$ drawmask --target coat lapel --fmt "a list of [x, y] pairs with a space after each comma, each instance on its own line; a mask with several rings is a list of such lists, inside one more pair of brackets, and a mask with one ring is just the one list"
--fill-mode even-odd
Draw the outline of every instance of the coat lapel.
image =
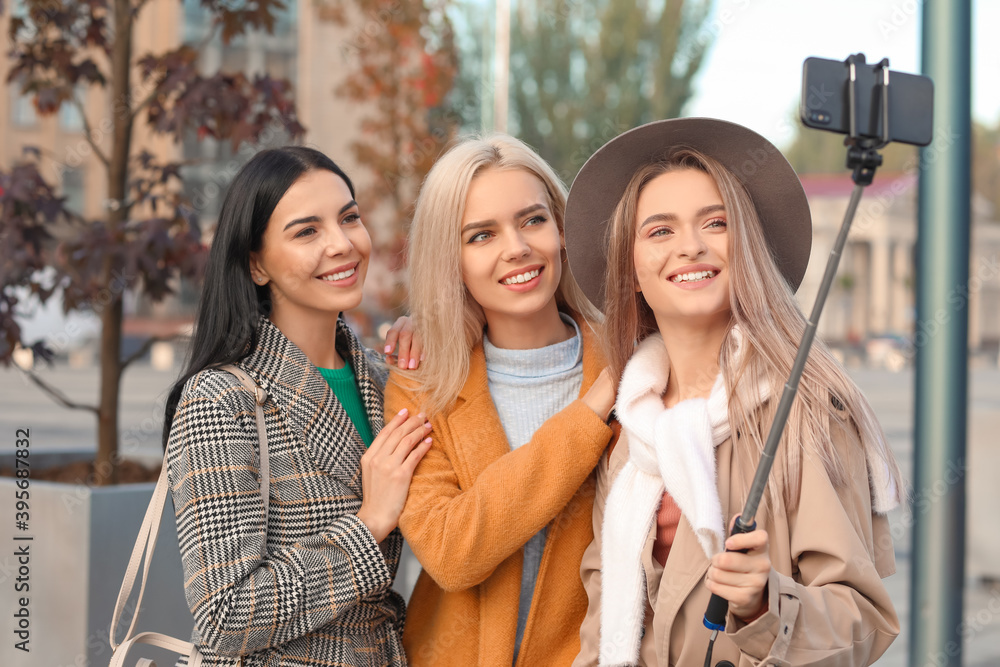
[[342, 316], [337, 323], [337, 347], [342, 356], [350, 362], [353, 369], [372, 432], [375, 436], [381, 431], [384, 425], [384, 386], [386, 381], [387, 371], [369, 356], [368, 352], [360, 343]]
[[[483, 470], [494, 461], [511, 451], [502, 424], [489, 392], [485, 354], [481, 340], [471, 351], [467, 379], [447, 420], [449, 428], [456, 442], [454, 456], [457, 460], [459, 477], [463, 487], [468, 488]], [[579, 396], [583, 396], [597, 378], [605, 365], [589, 323], [580, 315], [571, 313], [580, 328], [583, 353], [583, 380]]]
[[484, 468], [511, 450], [488, 388], [485, 355], [481, 341], [471, 350], [468, 377], [460, 393], [455, 408], [447, 417], [448, 427], [454, 438], [454, 455], [457, 463], [456, 470], [463, 488], [469, 488]]
[[[241, 362], [241, 366], [256, 378], [282, 412], [293, 435], [303, 443], [315, 463], [324, 471], [343, 480], [359, 498], [362, 494], [360, 459], [366, 448], [343, 407], [319, 372], [299, 348], [286, 338], [276, 326], [264, 317], [259, 328], [259, 340], [255, 350]], [[337, 347], [342, 356], [352, 364], [373, 433], [377, 434], [382, 425], [382, 390], [373, 374], [361, 345], [341, 317], [337, 325]]]

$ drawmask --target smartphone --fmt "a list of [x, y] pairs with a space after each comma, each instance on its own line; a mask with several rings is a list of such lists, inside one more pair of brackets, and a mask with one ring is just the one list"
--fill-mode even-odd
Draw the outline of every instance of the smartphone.
[[[845, 134], [850, 134], [848, 89], [850, 73], [847, 61], [809, 57], [803, 63], [803, 81], [800, 114], [803, 123], [808, 127]], [[928, 77], [889, 70], [889, 128], [891, 141], [921, 146], [927, 146], [932, 140], [933, 83]], [[876, 65], [865, 63], [863, 53], [856, 69], [857, 127], [860, 136], [878, 139], [882, 136], [883, 115], [880, 109], [882, 72]]]

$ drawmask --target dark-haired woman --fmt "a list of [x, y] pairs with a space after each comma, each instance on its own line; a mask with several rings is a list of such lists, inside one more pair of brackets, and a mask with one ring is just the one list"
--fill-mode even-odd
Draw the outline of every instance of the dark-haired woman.
[[[342, 313], [360, 304], [371, 247], [350, 179], [326, 156], [309, 148], [289, 147], [259, 153], [237, 174], [224, 201], [212, 247], [188, 366], [168, 398], [164, 432], [188, 603], [195, 619], [194, 638], [206, 665], [233, 667], [304, 665], [406, 665], [400, 638], [405, 603], [391, 588], [403, 541], [396, 527], [414, 467], [430, 446], [430, 425], [421, 414], [400, 413], [383, 426], [383, 373], [343, 320]], [[249, 374], [268, 395], [264, 408], [270, 455], [269, 511], [264, 519], [254, 398], [233, 375], [218, 368], [233, 363]]]

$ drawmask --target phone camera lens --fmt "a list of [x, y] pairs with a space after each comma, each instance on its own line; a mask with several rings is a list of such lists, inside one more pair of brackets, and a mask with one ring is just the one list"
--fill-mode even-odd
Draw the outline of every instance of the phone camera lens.
[[820, 111], [812, 111], [810, 114], [810, 120], [817, 123], [824, 124], [829, 124], [831, 120], [830, 114]]

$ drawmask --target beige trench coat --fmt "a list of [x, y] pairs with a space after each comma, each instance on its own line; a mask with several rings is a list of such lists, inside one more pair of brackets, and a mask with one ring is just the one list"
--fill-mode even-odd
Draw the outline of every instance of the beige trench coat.
[[[881, 579], [895, 572], [894, 552], [886, 516], [872, 513], [866, 461], [856, 430], [831, 422], [832, 439], [849, 477], [849, 485], [835, 487], [818, 458], [803, 454], [801, 494], [798, 509], [789, 513], [780, 499], [775, 512], [757, 516], [758, 527], [767, 530], [772, 571], [768, 583], [768, 612], [748, 625], [728, 614], [726, 632], [718, 634], [711, 664], [726, 660], [739, 667], [767, 665], [821, 665], [825, 667], [868, 665], [880, 657], [899, 632], [898, 618]], [[642, 556], [648, 599], [640, 657], [641, 666], [702, 667], [710, 634], [701, 622], [711, 594], [704, 583], [709, 563], [689, 523], [683, 516], [664, 568], [652, 556], [656, 525], [651, 529]], [[581, 576], [588, 594], [588, 613], [581, 627], [581, 651], [573, 667], [598, 665], [599, 617], [601, 594], [601, 533], [605, 504], [612, 482], [628, 459], [628, 435], [624, 431], [615, 449], [600, 462], [594, 512], [594, 540], [586, 551], [581, 566]], [[744, 495], [732, 493], [732, 489], [748, 489], [754, 470], [741, 472], [733, 459], [733, 441], [727, 440], [716, 449], [720, 501], [727, 522], [741, 511]]]

